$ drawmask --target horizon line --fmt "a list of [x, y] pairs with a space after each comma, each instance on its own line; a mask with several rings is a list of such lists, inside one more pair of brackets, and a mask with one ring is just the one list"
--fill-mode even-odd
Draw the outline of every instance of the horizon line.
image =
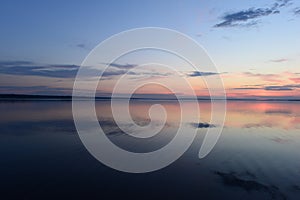
[[[49, 95], [29, 94], [0, 94], [0, 100], [3, 101], [8, 100], [6, 101], [13, 100], [82, 100], [90, 98], [88, 97], [81, 96], [63, 95]], [[223, 100], [230, 101], [300, 101], [300, 97], [290, 98], [283, 99], [283, 97], [279, 98], [273, 97], [266, 97], [262, 96], [254, 97], [229, 97], [225, 99], [216, 97], [213, 98], [201, 96], [197, 96], [197, 100], [200, 101], [208, 101], [215, 100], [219, 101]], [[132, 97], [129, 99], [134, 100], [150, 100], [156, 101], [154, 100], [165, 101], [173, 101], [178, 100], [177, 98], [173, 98], [147, 97]], [[112, 98], [108, 96], [95, 96], [95, 100], [111, 100]], [[181, 100], [193, 100], [193, 98], [185, 97], [181, 98], [179, 99]], [[114, 99], [116, 99], [123, 100], [128, 98], [118, 97]]]

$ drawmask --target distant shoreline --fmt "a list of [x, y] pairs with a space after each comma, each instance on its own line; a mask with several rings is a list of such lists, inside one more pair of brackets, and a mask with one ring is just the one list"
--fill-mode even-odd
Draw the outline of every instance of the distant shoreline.
[[[38, 95], [18, 94], [0, 94], [0, 101], [72, 101], [72, 96], [54, 95]], [[273, 101], [278, 102], [276, 101], [291, 102], [296, 102], [300, 101], [300, 99], [272, 99], [268, 98], [264, 99], [244, 98], [227, 98], [227, 101]], [[131, 100], [135, 100], [156, 101], [175, 101], [178, 99], [170, 98], [140, 98], [132, 97]], [[111, 100], [111, 97], [95, 97], [95, 100]], [[208, 98], [204, 98], [198, 97], [198, 101], [209, 101], [212, 99]], [[85, 100], [90, 98], [84, 97], [76, 97], [76, 100]], [[187, 98], [185, 99], [181, 99], [186, 101], [193, 100], [188, 98]], [[119, 98], [121, 100], [126, 98]], [[223, 100], [221, 99], [214, 99], [217, 100]]]

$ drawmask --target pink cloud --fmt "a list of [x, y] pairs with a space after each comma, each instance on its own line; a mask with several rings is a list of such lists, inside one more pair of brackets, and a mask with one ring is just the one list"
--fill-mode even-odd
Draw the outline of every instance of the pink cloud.
[[300, 83], [300, 78], [291, 78], [289, 79], [295, 83]]
[[259, 78], [264, 81], [275, 82], [282, 83], [282, 80], [279, 79], [281, 78], [280, 75], [276, 74], [266, 74], [256, 73], [248, 72], [244, 72], [244, 76], [245, 75], [248, 77], [255, 77]]

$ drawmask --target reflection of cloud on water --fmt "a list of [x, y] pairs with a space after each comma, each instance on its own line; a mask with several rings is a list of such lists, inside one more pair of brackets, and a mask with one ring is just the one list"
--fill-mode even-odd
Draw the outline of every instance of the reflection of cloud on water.
[[294, 185], [290, 188], [293, 189], [295, 191], [300, 192], [300, 186], [296, 185]]
[[113, 119], [103, 119], [99, 120], [99, 123], [105, 134], [110, 135], [119, 135], [124, 134], [117, 125], [114, 121]]
[[207, 123], [191, 123], [191, 125], [195, 128], [211, 128], [216, 127], [216, 125]]
[[292, 141], [291, 139], [287, 139], [276, 137], [272, 138], [270, 140], [280, 144], [284, 144], [288, 143]]
[[[127, 135], [127, 133], [123, 132], [121, 129], [112, 118], [104, 118], [99, 120], [99, 123], [105, 134], [110, 135]], [[140, 131], [136, 130], [135, 131], [135, 126], [132, 124], [124, 122], [120, 122], [119, 124], [127, 130], [130, 130], [131, 134], [140, 134]], [[147, 126], [150, 122], [150, 120], [146, 118], [137, 118], [133, 120], [139, 126]], [[177, 126], [175, 124], [169, 123], [168, 122], [164, 124], [164, 128], [176, 128]], [[153, 121], [152, 125], [159, 127], [161, 126], [162, 122], [160, 121]]]
[[221, 171], [215, 171], [214, 173], [220, 177], [221, 177], [222, 181], [225, 186], [233, 187], [237, 187], [242, 189], [248, 192], [254, 191], [259, 192], [264, 192], [268, 194], [269, 194], [272, 199], [286, 199], [285, 195], [281, 193], [278, 187], [271, 185], [266, 185], [259, 182], [255, 180], [248, 179], [242, 178], [240, 176], [233, 172], [229, 173], [219, 172]]
[[77, 134], [74, 124], [73, 120], [45, 120], [41, 121], [22, 121], [8, 122], [1, 124], [0, 122], [0, 125], [1, 129], [0, 134], [4, 134], [18, 136], [36, 135], [41, 134], [53, 134], [57, 133], [62, 134], [60, 133], [69, 134]]
[[265, 111], [265, 114], [273, 114], [276, 115], [274, 114], [279, 115], [291, 115], [292, 113], [292, 111], [291, 110], [279, 109], [269, 109]]
[[299, 124], [300, 120], [298, 117], [285, 117], [284, 119], [270, 118], [265, 119], [257, 122], [252, 123], [248, 123], [240, 124], [242, 128], [278, 128], [286, 130], [299, 129], [300, 129], [300, 128]]
[[298, 117], [294, 117], [296, 118], [291, 119], [291, 124], [293, 124], [295, 128], [296, 129], [300, 129], [300, 116]]
[[[130, 152], [141, 153], [151, 152], [160, 149], [170, 142], [173, 138], [177, 132], [178, 128], [178, 123], [172, 123], [168, 122], [163, 124], [163, 128], [158, 132], [153, 133], [158, 133], [148, 137], [143, 138], [139, 137], [141, 133], [142, 134], [146, 134], [140, 128], [135, 125], [125, 121], [119, 121], [117, 125], [116, 121], [112, 118], [106, 117], [104, 118], [98, 118], [99, 123], [103, 131], [112, 143], [113, 143], [120, 148]], [[146, 127], [149, 123], [148, 118], [134, 118], [134, 122], [140, 126], [146, 126], [145, 131], [152, 131], [156, 129], [156, 127], [161, 127], [163, 122], [158, 120], [151, 121], [152, 126]]]
[[268, 128], [272, 128], [273, 126], [273, 124], [269, 123], [247, 123], [249, 124], [244, 124], [242, 128], [263, 128], [267, 127]]

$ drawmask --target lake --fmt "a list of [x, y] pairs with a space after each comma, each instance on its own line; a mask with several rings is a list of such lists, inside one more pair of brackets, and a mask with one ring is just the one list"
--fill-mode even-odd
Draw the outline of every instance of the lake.
[[[227, 113], [225, 125], [221, 136], [213, 150], [205, 158], [199, 159], [198, 153], [208, 127], [198, 127], [196, 138], [190, 148], [175, 162], [163, 169], [149, 173], [135, 174], [120, 172], [104, 165], [94, 158], [85, 148], [78, 135], [73, 121], [71, 101], [0, 101], [0, 155], [1, 199], [112, 199], [116, 198], [149, 199], [300, 199], [300, 102], [235, 101], [227, 101]], [[172, 139], [180, 123], [180, 107], [176, 101], [162, 101], [158, 102], [133, 100], [130, 105], [130, 112], [134, 121], [141, 126], [149, 123], [148, 109], [154, 104], [158, 103], [165, 107], [167, 115], [166, 125], [157, 136], [145, 139], [130, 138], [119, 129], [112, 117], [109, 101], [96, 101], [96, 109], [99, 123], [110, 140], [124, 149], [136, 152], [146, 152], [161, 148]], [[201, 122], [208, 123], [211, 116], [209, 101], [199, 101], [199, 106], [201, 113]], [[122, 107], [124, 102], [120, 101], [117, 106]], [[185, 126], [191, 126], [193, 121]]]

